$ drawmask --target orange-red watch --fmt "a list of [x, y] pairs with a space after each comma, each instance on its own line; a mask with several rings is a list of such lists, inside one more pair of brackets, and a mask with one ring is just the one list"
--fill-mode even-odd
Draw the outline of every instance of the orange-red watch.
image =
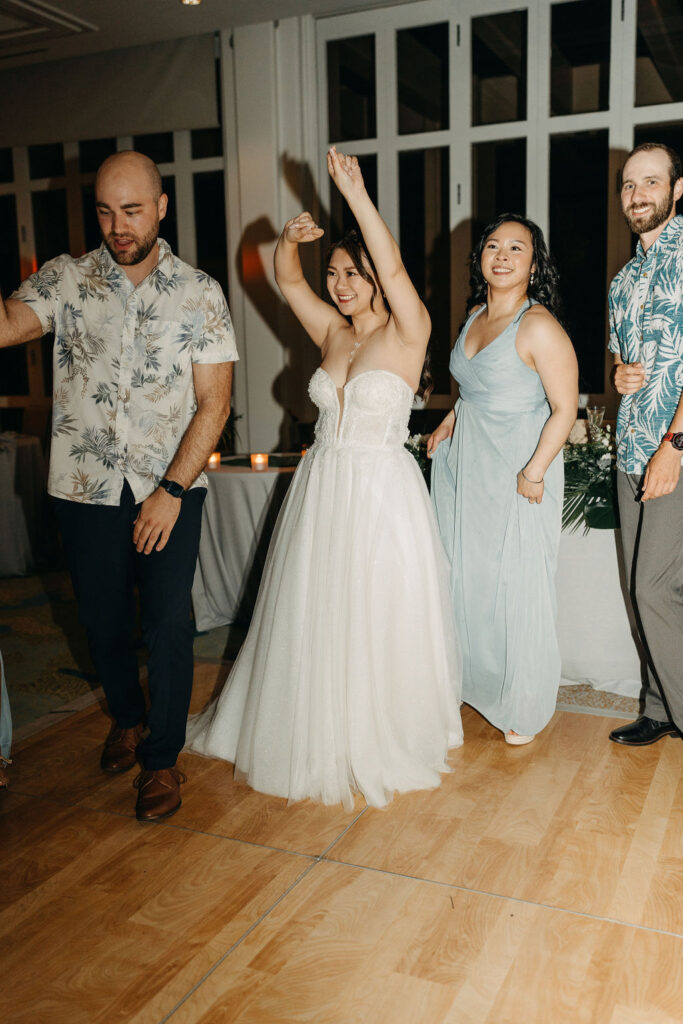
[[676, 450], [683, 451], [683, 432], [673, 432], [669, 431], [663, 436], [662, 441], [669, 441]]

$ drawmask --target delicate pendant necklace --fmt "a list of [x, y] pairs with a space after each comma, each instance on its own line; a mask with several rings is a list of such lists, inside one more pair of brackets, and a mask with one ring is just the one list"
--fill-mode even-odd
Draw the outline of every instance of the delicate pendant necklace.
[[348, 361], [349, 365], [354, 361], [355, 357], [360, 346], [364, 343], [365, 339], [353, 343], [353, 348], [349, 357]]

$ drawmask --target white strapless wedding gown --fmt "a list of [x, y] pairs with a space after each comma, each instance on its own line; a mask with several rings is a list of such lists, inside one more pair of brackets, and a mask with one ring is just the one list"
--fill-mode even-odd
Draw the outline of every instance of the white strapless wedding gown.
[[413, 394], [405, 380], [383, 369], [362, 372], [347, 383], [340, 402], [334, 382], [321, 367], [310, 380], [309, 394], [320, 410], [314, 443], [296, 470], [274, 531], [249, 632], [219, 699], [188, 724], [188, 747], [197, 752], [234, 762], [236, 775], [257, 790], [294, 801], [306, 798], [350, 807], [356, 790], [373, 806], [383, 806], [398, 792], [439, 786], [449, 748], [463, 743], [459, 711], [461, 672], [448, 586], [448, 566], [426, 488], [415, 460], [404, 447]]

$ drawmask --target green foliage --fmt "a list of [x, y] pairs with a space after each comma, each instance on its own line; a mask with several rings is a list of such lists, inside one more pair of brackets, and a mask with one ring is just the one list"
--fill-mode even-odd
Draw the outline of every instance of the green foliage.
[[608, 428], [599, 439], [585, 443], [567, 443], [564, 448], [565, 483], [562, 522], [563, 529], [573, 533], [582, 525], [586, 534], [589, 529], [615, 529], [619, 525], [616, 495], [616, 468], [613, 441]]

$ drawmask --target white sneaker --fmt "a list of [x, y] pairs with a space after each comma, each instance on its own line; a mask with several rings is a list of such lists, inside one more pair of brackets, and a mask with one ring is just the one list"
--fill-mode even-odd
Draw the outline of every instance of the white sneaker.
[[505, 742], [511, 745], [524, 745], [530, 743], [535, 739], [535, 735], [519, 735], [512, 731], [508, 731], [505, 735]]

